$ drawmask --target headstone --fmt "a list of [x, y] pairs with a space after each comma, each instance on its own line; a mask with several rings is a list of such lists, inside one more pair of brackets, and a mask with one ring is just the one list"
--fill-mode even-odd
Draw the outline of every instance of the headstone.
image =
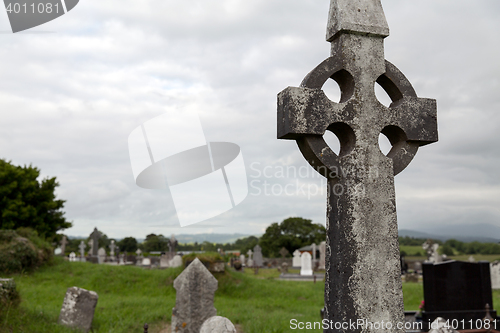
[[288, 264], [289, 263], [283, 262], [281, 266], [281, 273], [283, 274], [287, 274], [288, 272]]
[[85, 256], [85, 252], [86, 246], [83, 240], [80, 243], [79, 247], [80, 251], [80, 259], [82, 262]]
[[[398, 232], [395, 201], [394, 176], [403, 170], [411, 161], [420, 146], [437, 141], [437, 116], [435, 100], [418, 98], [410, 83], [396, 67], [384, 59], [384, 38], [390, 34], [380, 0], [331, 0], [326, 40], [331, 43], [331, 56], [309, 73], [298, 88], [288, 87], [278, 95], [278, 138], [296, 140], [301, 152], [312, 167], [327, 178], [327, 223], [325, 293], [325, 321], [330, 322], [339, 320], [401, 323], [404, 318], [402, 286], [399, 258]], [[340, 85], [341, 103], [330, 101], [321, 88], [330, 77]], [[322, 137], [328, 129], [338, 136], [340, 144], [340, 155], [334, 153]], [[388, 108], [377, 100], [374, 87], [378, 82], [394, 102]], [[378, 143], [380, 133], [385, 135], [394, 146], [386, 156], [381, 153]], [[363, 329], [363, 333], [378, 332], [374, 327]], [[385, 333], [400, 332], [395, 325]]]
[[137, 256], [136, 257], [136, 265], [142, 265], [143, 260], [142, 251], [139, 249], [137, 249], [136, 252]]
[[258, 244], [254, 247], [253, 254], [254, 267], [262, 267], [263, 265], [263, 258], [261, 250], [261, 248]]
[[224, 317], [218, 316], [213, 316], [205, 321], [201, 327], [200, 333], [237, 333], [236, 329], [230, 320]]
[[[451, 321], [455, 319], [460, 322], [463, 320], [466, 322], [480, 320], [485, 317], [486, 313], [485, 308], [486, 304], [492, 304], [492, 294], [489, 262], [481, 262], [473, 263], [457, 261], [450, 261], [437, 264], [427, 263], [423, 263], [423, 279], [425, 310], [422, 315], [425, 330], [429, 329], [426, 324], [434, 321], [436, 318], [441, 317]], [[497, 313], [494, 309], [489, 312], [495, 318]]]
[[293, 254], [292, 266], [295, 267], [301, 267], [301, 252], [299, 250], [295, 250]]
[[84, 332], [89, 332], [91, 328], [95, 309], [98, 299], [97, 293], [76, 287], [72, 287], [67, 290], [61, 310], [58, 323], [73, 328], [81, 329]]
[[427, 333], [459, 333], [459, 332], [453, 329], [451, 323], [450, 325], [450, 321], [448, 321], [441, 317], [439, 317], [431, 323], [431, 330]]
[[150, 258], [146, 257], [147, 258], [143, 258], [142, 262], [142, 266], [146, 266], [149, 267], [151, 266], [151, 262]]
[[119, 265], [125, 265], [126, 263], [126, 255], [127, 254], [124, 253], [120, 254], [119, 259]]
[[169, 253], [162, 254], [160, 258], [160, 267], [163, 268], [168, 268], [169, 266], [169, 264], [170, 260], [174, 257], [170, 256], [173, 254], [169, 252]]
[[54, 255], [61, 255], [62, 253], [62, 251], [60, 247], [57, 247], [54, 251]]
[[170, 239], [168, 243], [169, 251], [170, 253], [174, 253], [176, 252], [176, 248], [178, 244], [178, 242], [175, 238], [173, 234], [172, 234]]
[[312, 249], [312, 260], [316, 260], [316, 249], [317, 251], [316, 244], [314, 243], [311, 245]]
[[91, 247], [91, 252], [94, 257], [98, 255], [98, 241], [101, 236], [100, 232], [99, 232], [96, 227], [93, 232], [90, 235], [90, 239], [92, 240]]
[[468, 262], [476, 262], [475, 258], [471, 255], [468, 259]]
[[243, 254], [241, 254], [239, 258], [241, 265], [245, 265], [245, 255]]
[[310, 253], [308, 252], [303, 252], [301, 256], [301, 266], [300, 275], [305, 275], [309, 276], [313, 275], [312, 266], [312, 258]]
[[289, 251], [284, 247], [282, 247], [280, 251], [280, 256], [281, 254], [282, 258], [285, 258], [289, 253]]
[[63, 235], [63, 237], [61, 241], [61, 253], [64, 257], [65, 253], [65, 249], [67, 244], [67, 239], [65, 235]]
[[110, 251], [110, 261], [115, 261], [115, 250], [117, 247], [115, 243], [115, 240], [111, 240], [111, 244], [109, 245]]
[[106, 252], [103, 248], [99, 248], [98, 253], [98, 263], [101, 264], [105, 262], [106, 256]]
[[414, 273], [407, 273], [405, 276], [405, 282], [410, 283], [418, 283], [418, 274]]
[[69, 261], [71, 262], [75, 262], [76, 260], [76, 256], [75, 252], [71, 252], [69, 255]]
[[421, 273], [422, 269], [422, 263], [420, 262], [416, 262], [413, 264], [414, 270], [417, 273]]
[[218, 287], [218, 283], [215, 278], [201, 262], [197, 257], [174, 281], [174, 287], [176, 290], [176, 304], [172, 311], [172, 321], [171, 331], [183, 333], [199, 333], [202, 325], [208, 318], [216, 316], [217, 312], [213, 305], [215, 292]]
[[492, 289], [500, 289], [500, 263], [499, 261], [495, 261], [491, 263], [490, 262], [490, 267], [491, 283]]
[[169, 267], [173, 268], [182, 266], [182, 257], [179, 255], [175, 255], [171, 261], [169, 263]]
[[246, 266], [248, 267], [252, 267], [254, 266], [253, 255], [253, 254], [252, 250], [248, 250], [247, 254], [248, 256], [248, 258]]
[[324, 241], [320, 243], [319, 248], [320, 253], [319, 264], [319, 269], [325, 269], [325, 264], [326, 246], [326, 241], [325, 243]]

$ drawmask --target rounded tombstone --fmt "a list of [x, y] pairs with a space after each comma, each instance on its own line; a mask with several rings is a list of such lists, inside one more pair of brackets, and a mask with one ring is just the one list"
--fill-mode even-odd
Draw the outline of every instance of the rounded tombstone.
[[241, 270], [242, 266], [241, 262], [238, 260], [237, 260], [233, 262], [233, 266], [237, 271]]
[[207, 319], [203, 324], [200, 329], [200, 333], [237, 333], [236, 329], [230, 320], [224, 317], [218, 316], [214, 316]]

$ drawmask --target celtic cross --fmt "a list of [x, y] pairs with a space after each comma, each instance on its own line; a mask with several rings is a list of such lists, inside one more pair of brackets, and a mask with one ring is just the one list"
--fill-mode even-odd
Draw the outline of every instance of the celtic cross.
[[[403, 322], [403, 302], [399, 256], [398, 233], [395, 200], [394, 177], [410, 163], [419, 147], [437, 141], [437, 113], [435, 99], [418, 98], [408, 79], [393, 65], [385, 60], [383, 42], [389, 31], [380, 0], [331, 0], [326, 40], [331, 43], [331, 55], [306, 76], [299, 87], [289, 87], [278, 94], [278, 138], [296, 140], [300, 151], [313, 168], [328, 179], [325, 297], [325, 320], [341, 323], [361, 320], [367, 323], [390, 322], [393, 327], [385, 329], [371, 327], [341, 328], [335, 332], [405, 332], [396, 328], [397, 322]], [[338, 103], [328, 99], [321, 88], [328, 79], [336, 80], [341, 90], [341, 97]], [[337, 156], [322, 138], [328, 129], [339, 138], [340, 151]], [[388, 108], [378, 101], [374, 87], [377, 83], [386, 91], [392, 102]], [[385, 134], [393, 147], [386, 156], [381, 152], [378, 143], [380, 133]], [[329, 328], [324, 332], [334, 332]]]

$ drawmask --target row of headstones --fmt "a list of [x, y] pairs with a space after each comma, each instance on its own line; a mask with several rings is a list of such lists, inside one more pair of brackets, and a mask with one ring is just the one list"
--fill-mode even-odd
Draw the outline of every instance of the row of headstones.
[[[113, 251], [107, 256], [106, 252], [103, 248], [99, 248], [97, 257], [99, 265], [107, 262], [116, 263], [119, 265], [127, 265], [134, 264], [134, 262], [128, 262], [125, 253], [120, 254], [118, 257], [118, 263]], [[161, 255], [159, 263], [159, 267], [163, 268], [174, 267], [180, 267], [182, 264], [182, 257], [179, 255], [171, 253]], [[150, 267], [152, 266], [151, 258], [145, 257], [142, 256], [142, 252], [139, 248], [136, 252], [137, 256], [136, 257], [135, 265], [139, 266]], [[69, 256], [69, 262], [83, 261], [87, 261], [85, 257], [78, 258], [74, 252], [71, 252]]]
[[[311, 246], [312, 250], [312, 256], [311, 260], [315, 261], [316, 259], [316, 252], [319, 247], [319, 252], [320, 252], [319, 261], [319, 269], [325, 269], [325, 260], [326, 246], [326, 242], [322, 241], [318, 248], [316, 244], [313, 243]], [[302, 267], [304, 264], [309, 265], [308, 262], [308, 258], [303, 259], [303, 255], [309, 252], [302, 252], [298, 250], [297, 250], [293, 253], [293, 257], [292, 266], [295, 267]]]
[[[217, 316], [217, 311], [214, 306], [214, 296], [218, 286], [218, 282], [215, 278], [201, 262], [197, 257], [174, 281], [173, 285], [177, 292], [175, 306], [172, 311], [171, 331], [182, 333], [236, 333], [236, 329], [229, 319], [223, 317]], [[98, 297], [98, 293], [75, 287], [70, 287], [67, 291], [61, 310], [58, 322], [63, 325], [74, 328], [78, 328], [84, 332], [89, 332], [91, 328]]]

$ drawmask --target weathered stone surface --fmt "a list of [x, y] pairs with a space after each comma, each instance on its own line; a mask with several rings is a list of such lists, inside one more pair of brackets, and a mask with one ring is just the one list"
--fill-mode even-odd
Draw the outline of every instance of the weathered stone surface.
[[80, 251], [80, 259], [83, 259], [85, 256], [85, 252], [86, 246], [83, 240], [80, 243], [79, 247]]
[[255, 267], [262, 267], [263, 265], [263, 259], [261, 247], [258, 245], [257, 244], [254, 248], [253, 257], [253, 262]]
[[244, 265], [245, 265], [245, 255], [243, 254], [241, 254], [239, 258], [241, 264]]
[[382, 7], [380, 0], [332, 0], [330, 6], [326, 40], [331, 42], [334, 39], [342, 32], [353, 32], [382, 37], [389, 36], [389, 29]]
[[[327, 38], [331, 43], [331, 57], [325, 60], [306, 76], [299, 87], [288, 87], [278, 95], [278, 138], [296, 140], [300, 150], [310, 165], [328, 179], [325, 297], [325, 320], [337, 322], [364, 320], [371, 322], [391, 322], [395, 326], [385, 332], [404, 332], [395, 325], [403, 320], [403, 303], [395, 201], [394, 176], [406, 168], [415, 155], [419, 147], [437, 141], [437, 120], [436, 101], [418, 97], [407, 78], [393, 65], [384, 59], [383, 41], [388, 31], [380, 0], [331, 0]], [[328, 79], [336, 80], [342, 90], [340, 103], [329, 100], [321, 89]], [[340, 155], [333, 152], [322, 137], [327, 129], [337, 135], [340, 142]], [[374, 87], [377, 82], [387, 92], [392, 101], [388, 108], [378, 101]], [[389, 139], [393, 147], [386, 156], [380, 151], [378, 140], [381, 133]], [[363, 333], [376, 332], [373, 328], [364, 328]], [[343, 332], [358, 332], [359, 330], [348, 329]]]
[[200, 330], [200, 333], [237, 333], [236, 329], [230, 320], [224, 317], [219, 316], [215, 316], [206, 320], [203, 324]]
[[70, 287], [67, 291], [61, 310], [58, 323], [70, 327], [80, 329], [87, 333], [91, 328], [95, 309], [98, 299], [97, 293], [76, 287]]
[[253, 253], [252, 250], [248, 250], [247, 255], [248, 255], [248, 259], [246, 265], [248, 267], [253, 267], [254, 265], [253, 257]]
[[197, 257], [174, 281], [174, 287], [176, 290], [176, 304], [172, 311], [172, 332], [193, 333], [199, 333], [201, 327], [205, 320], [211, 317], [216, 316], [217, 312], [213, 305], [215, 292], [218, 287], [218, 283], [215, 278], [201, 262]]
[[19, 300], [19, 295], [17, 291], [16, 286], [14, 279], [10, 278], [0, 278], [0, 314], [2, 314], [2, 309], [6, 308], [7, 303], [8, 304], [17, 303]]
[[312, 267], [312, 263], [311, 254], [308, 252], [303, 252], [301, 256], [301, 266], [300, 275], [313, 275]]

